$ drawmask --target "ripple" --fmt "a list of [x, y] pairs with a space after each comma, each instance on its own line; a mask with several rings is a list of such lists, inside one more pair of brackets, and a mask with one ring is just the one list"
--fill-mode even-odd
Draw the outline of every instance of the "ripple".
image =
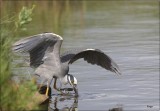
[[98, 100], [105, 98], [103, 97], [107, 97], [107, 94], [103, 93], [84, 93], [80, 94], [80, 96], [79, 100], [97, 100], [100, 99]]

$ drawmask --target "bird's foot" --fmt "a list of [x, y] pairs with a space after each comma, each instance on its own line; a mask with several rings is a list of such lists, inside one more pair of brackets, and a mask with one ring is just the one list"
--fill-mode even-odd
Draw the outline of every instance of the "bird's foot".
[[73, 88], [62, 88], [64, 89], [59, 89], [62, 95], [66, 95], [70, 94], [69, 91], [73, 91]]
[[59, 89], [62, 91], [73, 91], [73, 88], [61, 88], [63, 89]]

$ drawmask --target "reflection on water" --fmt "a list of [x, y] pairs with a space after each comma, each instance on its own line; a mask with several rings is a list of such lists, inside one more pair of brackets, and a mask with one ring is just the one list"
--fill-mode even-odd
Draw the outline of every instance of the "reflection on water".
[[[78, 97], [72, 96], [66, 97], [68, 96], [52, 96], [51, 101], [49, 104], [48, 109], [48, 111], [60, 111], [58, 110], [63, 111], [78, 111]], [[67, 104], [64, 104], [65, 103]]]
[[[78, 97], [73, 96], [75, 95], [71, 96], [64, 96], [56, 95], [52, 95], [50, 101], [49, 99], [45, 100], [42, 104], [41, 102], [41, 105], [47, 105], [48, 109], [48, 111], [78, 111]], [[105, 109], [108, 111], [123, 111], [123, 108], [121, 107], [115, 107], [117, 108]]]
[[[89, 100], [93, 101], [99, 99], [101, 99], [107, 96], [105, 93], [99, 94], [101, 93], [83, 93], [83, 94], [81, 93], [78, 97], [74, 95], [76, 94], [70, 92], [69, 94], [65, 95], [63, 95], [59, 93], [54, 94], [52, 89], [52, 94], [51, 91], [51, 87], [49, 90], [49, 98], [48, 98], [40, 103], [39, 105], [43, 107], [45, 106], [47, 110], [45, 111], [78, 111], [78, 100], [83, 101]], [[104, 110], [113, 111], [124, 111], [122, 110], [123, 106], [122, 105], [118, 105], [113, 108], [108, 108], [107, 110], [107, 108]], [[46, 88], [46, 86], [42, 86], [39, 91], [41, 95], [42, 94], [45, 94], [47, 86]]]
[[[78, 1], [72, 2], [68, 0], [64, 2], [48, 1], [40, 2], [14, 1], [14, 6], [12, 1], [7, 1], [3, 2], [2, 14], [8, 13], [12, 10], [16, 12], [24, 5], [31, 6], [29, 5], [35, 4], [36, 6], [33, 18], [33, 22], [27, 26], [29, 31], [19, 34], [22, 36], [32, 35], [44, 32], [54, 32], [62, 36], [64, 39], [62, 46], [62, 52], [69, 49], [85, 47], [90, 48], [96, 48], [100, 49], [113, 58], [119, 66], [122, 72], [122, 76], [117, 76], [108, 71], [96, 66], [92, 66], [86, 63], [82, 60], [78, 61], [70, 66], [70, 73], [74, 75], [78, 80], [78, 87], [80, 96], [76, 102], [74, 97], [70, 98], [65, 97], [53, 96], [52, 97], [50, 105], [50, 110], [67, 108], [71, 109], [78, 106], [78, 110], [107, 110], [115, 108], [123, 107], [124, 110], [155, 110], [159, 109], [159, 34], [159, 13], [158, 2], [152, 1], [128, 1], [124, 0], [118, 1], [93, 1], [91, 2], [83, 0], [82, 2]], [[29, 67], [22, 67], [24, 68], [13, 69], [16, 74], [24, 73]], [[18, 77], [25, 76], [22, 75]]]

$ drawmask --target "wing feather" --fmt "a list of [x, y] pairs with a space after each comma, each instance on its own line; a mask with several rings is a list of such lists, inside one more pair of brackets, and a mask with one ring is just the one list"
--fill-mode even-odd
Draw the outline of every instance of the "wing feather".
[[60, 36], [53, 33], [43, 33], [41, 34], [40, 34], [28, 37], [20, 40], [13, 44], [12, 50], [15, 52], [28, 53], [30, 54], [30, 65], [31, 67], [35, 67], [35, 68], [39, 66], [39, 65], [43, 63], [43, 60], [42, 60], [47, 52], [52, 52], [54, 47], [53, 47], [55, 43], [59, 40], [63, 40]]
[[77, 60], [82, 58], [89, 63], [94, 65], [95, 64], [99, 66], [101, 66], [101, 67], [116, 73], [119, 74], [121, 74], [120, 70], [118, 66], [110, 57], [100, 50], [98, 49], [84, 49], [86, 50], [74, 51], [69, 51], [61, 56], [61, 60], [63, 63], [66, 62], [69, 64], [71, 64]]

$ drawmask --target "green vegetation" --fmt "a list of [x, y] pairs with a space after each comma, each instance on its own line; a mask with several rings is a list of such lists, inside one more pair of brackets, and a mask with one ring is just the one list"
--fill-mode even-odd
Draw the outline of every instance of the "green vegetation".
[[0, 110], [4, 111], [21, 110], [26, 110], [37, 109], [39, 108], [37, 104], [40, 98], [40, 97], [35, 96], [37, 89], [37, 88], [33, 81], [27, 81], [20, 84], [20, 85], [11, 80], [12, 75], [11, 68], [12, 56], [11, 45], [13, 41], [13, 38], [18, 37], [19, 33], [20, 33], [27, 30], [26, 25], [30, 23], [32, 20], [32, 16], [33, 10], [35, 6], [33, 5], [31, 8], [23, 7], [19, 13], [18, 15], [10, 15], [12, 16], [8, 15], [4, 17], [1, 18], [1, 31], [0, 29], [1, 37], [0, 44], [1, 44], [0, 48], [1, 60], [1, 68], [0, 81], [1, 89], [0, 91], [1, 95], [0, 102]]
[[19, 20], [15, 22], [16, 29], [28, 30], [23, 26], [26, 24], [30, 23], [32, 20], [32, 13], [35, 6], [34, 4], [31, 9], [27, 9], [26, 7], [23, 7], [19, 14], [18, 19]]

